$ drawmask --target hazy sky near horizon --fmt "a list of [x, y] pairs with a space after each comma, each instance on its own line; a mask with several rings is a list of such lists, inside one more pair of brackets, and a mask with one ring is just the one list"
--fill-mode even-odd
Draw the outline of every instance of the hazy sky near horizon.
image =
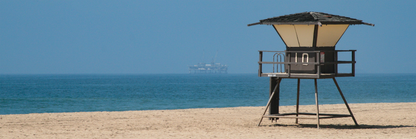
[[308, 11], [322, 12], [356, 18], [375, 25], [376, 26], [356, 25], [350, 26], [338, 43], [335, 49], [342, 50], [356, 49], [356, 73], [416, 73], [416, 28], [415, 24], [416, 1], [362, 0], [337, 1], [309, 0], [289, 1], [207, 0], [202, 1], [188, 0], [143, 0], [139, 1], [127, 0], [121, 1], [99, 0], [26, 0], [18, 1], [0, 0], [0, 74], [131, 74], [188, 73], [188, 66], [201, 62], [211, 62], [218, 50], [217, 62], [229, 65], [228, 73], [257, 73], [258, 50], [267, 50], [284, 51], [285, 47], [282, 41], [272, 26], [262, 25], [247, 27], [247, 24], [253, 23], [266, 18]]

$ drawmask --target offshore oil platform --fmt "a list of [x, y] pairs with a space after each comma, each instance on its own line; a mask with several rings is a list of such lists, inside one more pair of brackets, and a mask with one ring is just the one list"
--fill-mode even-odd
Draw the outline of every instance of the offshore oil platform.
[[218, 52], [217, 52], [212, 62], [210, 63], [205, 63], [201, 62], [195, 65], [193, 65], [189, 66], [189, 74], [226, 74], [228, 69], [228, 66], [224, 64], [219, 63], [215, 63]]
[[213, 62], [209, 63], [199, 63], [195, 65], [189, 66], [189, 73], [192, 74], [196, 74], [200, 73], [204, 74], [215, 73], [227, 73], [228, 67], [227, 65], [223, 65], [220, 63], [216, 63]]

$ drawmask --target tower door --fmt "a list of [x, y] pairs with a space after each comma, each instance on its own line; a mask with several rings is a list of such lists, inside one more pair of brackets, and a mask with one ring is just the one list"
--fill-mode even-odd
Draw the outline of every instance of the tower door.
[[291, 73], [307, 73], [314, 74], [316, 73], [315, 64], [310, 64], [310, 62], [315, 62], [316, 60], [316, 56], [315, 52], [306, 53], [302, 52], [287, 52], [286, 57], [287, 58], [286, 62], [294, 62], [298, 64], [291, 64], [290, 69], [287, 68], [290, 66], [287, 66], [286, 70], [290, 70]]

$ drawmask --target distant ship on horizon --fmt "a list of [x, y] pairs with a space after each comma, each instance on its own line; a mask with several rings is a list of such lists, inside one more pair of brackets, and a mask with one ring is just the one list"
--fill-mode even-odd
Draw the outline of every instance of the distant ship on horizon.
[[228, 66], [224, 64], [224, 65], [220, 63], [216, 63], [216, 59], [218, 54], [218, 49], [217, 51], [214, 58], [212, 59], [211, 63], [207, 63], [201, 62], [195, 65], [189, 66], [189, 74], [227, 74]]
[[209, 63], [202, 63], [202, 62], [195, 65], [189, 66], [189, 74], [200, 74], [198, 73], [205, 74], [223, 74], [221, 73], [227, 74], [228, 66], [220, 63], [216, 63], [212, 62], [208, 64]]

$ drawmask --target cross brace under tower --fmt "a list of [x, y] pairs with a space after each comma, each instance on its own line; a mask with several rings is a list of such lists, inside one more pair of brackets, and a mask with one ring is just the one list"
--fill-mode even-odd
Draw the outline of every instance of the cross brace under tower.
[[[258, 126], [260, 126], [261, 122], [262, 122], [263, 118], [273, 118], [271, 119], [278, 118], [289, 118], [296, 119], [295, 123], [298, 124], [298, 119], [316, 119], [317, 121], [317, 128], [319, 128], [320, 123], [320, 119], [337, 118], [347, 117], [351, 117], [353, 120], [356, 126], [359, 126], [347, 102], [334, 76], [333, 78], [332, 78], [341, 96], [349, 112], [349, 115], [345, 114], [325, 114], [319, 113], [318, 92], [317, 83], [317, 79], [314, 79], [315, 89], [315, 97], [316, 109], [316, 113], [299, 113], [299, 100], [300, 84], [300, 80], [298, 77], [297, 84], [297, 98], [296, 109], [296, 113], [278, 113], [277, 109], [277, 114], [272, 114], [266, 115], [266, 113], [270, 106], [273, 99], [277, 99], [275, 95], [279, 95], [279, 86], [282, 79], [283, 78], [277, 78], [277, 82], [276, 83], [272, 83], [272, 78], [271, 81], [271, 85], [276, 84], [273, 89], [268, 102], [266, 106], [266, 108], [259, 122]], [[313, 116], [315, 117], [301, 117], [298, 115], [302, 115]]]

